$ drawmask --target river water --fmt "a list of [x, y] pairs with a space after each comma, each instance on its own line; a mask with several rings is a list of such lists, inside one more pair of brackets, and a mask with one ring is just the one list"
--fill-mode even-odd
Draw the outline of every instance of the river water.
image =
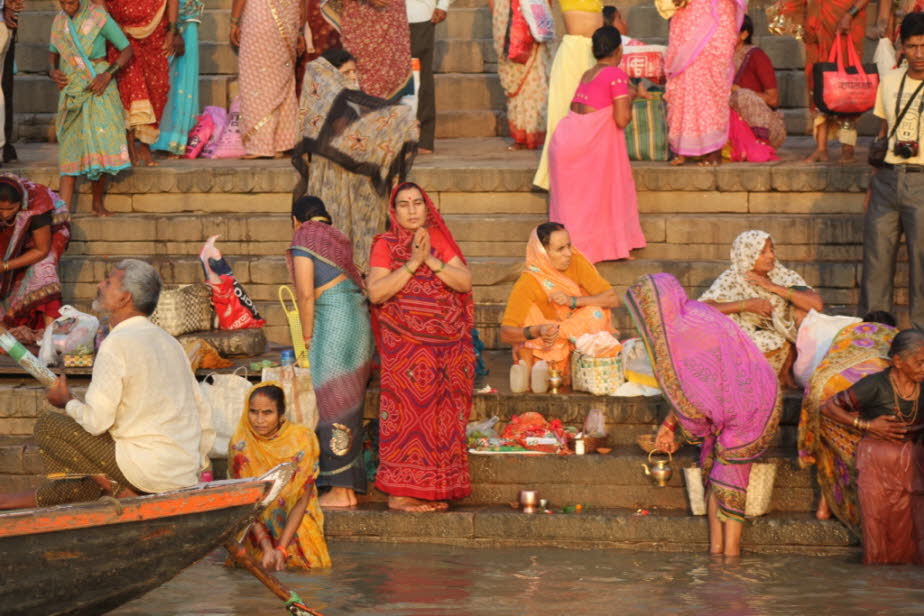
[[[639, 552], [616, 550], [585, 551], [550, 548], [464, 548], [432, 545], [337, 542], [329, 546], [335, 567], [324, 571], [279, 574], [280, 581], [297, 591], [308, 605], [328, 616], [347, 614], [432, 616], [462, 614], [467, 616], [548, 615], [675, 615], [698, 614], [748, 616], [814, 614], [860, 614], [919, 615], [924, 613], [924, 569], [906, 566], [864, 567], [853, 557], [815, 557], [792, 555], [746, 555], [732, 565], [704, 554]], [[111, 613], [118, 616], [181, 615], [285, 615], [281, 602], [245, 571], [223, 567], [223, 554], [217, 551], [164, 586]]]

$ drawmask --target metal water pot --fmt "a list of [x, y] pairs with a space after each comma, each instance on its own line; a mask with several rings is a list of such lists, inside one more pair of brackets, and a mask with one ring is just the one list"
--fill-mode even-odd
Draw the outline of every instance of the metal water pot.
[[[645, 474], [650, 477], [655, 484], [659, 487], [665, 487], [671, 478], [673, 472], [670, 466], [672, 459], [670, 452], [654, 449], [649, 453], [648, 460], [648, 464], [642, 464]], [[652, 461], [652, 456], [656, 453], [667, 454], [667, 459], [659, 459]]]

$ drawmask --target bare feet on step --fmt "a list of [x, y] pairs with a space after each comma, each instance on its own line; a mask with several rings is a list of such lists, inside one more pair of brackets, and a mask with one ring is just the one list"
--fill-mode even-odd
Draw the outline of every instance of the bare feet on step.
[[817, 149], [801, 162], [809, 163], [828, 162], [829, 160], [829, 156], [827, 150], [821, 150]]
[[325, 509], [330, 508], [347, 508], [357, 506], [357, 498], [355, 493], [352, 489], [339, 487], [332, 487], [328, 492], [319, 497], [319, 503], [321, 507]]
[[429, 501], [408, 497], [389, 496], [388, 503], [389, 509], [410, 512], [439, 512], [448, 510], [448, 503], [439, 501]]

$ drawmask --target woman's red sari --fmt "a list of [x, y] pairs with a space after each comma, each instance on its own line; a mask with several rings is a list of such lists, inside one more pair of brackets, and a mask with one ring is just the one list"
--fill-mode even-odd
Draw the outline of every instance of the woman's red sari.
[[[426, 265], [422, 265], [401, 291], [373, 309], [373, 322], [381, 364], [380, 423], [380, 462], [375, 486], [390, 495], [435, 500], [463, 499], [471, 491], [467, 460], [465, 429], [471, 411], [475, 362], [472, 342], [473, 304], [471, 293], [459, 293], [448, 287]], [[410, 259], [413, 233], [398, 225], [395, 213], [396, 191], [392, 191], [389, 208], [390, 230], [375, 237], [369, 265], [395, 271]], [[428, 222], [433, 253], [444, 262], [462, 254], [428, 196], [421, 190], [428, 207]]]

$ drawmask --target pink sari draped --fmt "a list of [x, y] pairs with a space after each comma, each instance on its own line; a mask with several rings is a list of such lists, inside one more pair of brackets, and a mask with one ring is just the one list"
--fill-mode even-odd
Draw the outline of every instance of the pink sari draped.
[[295, 68], [299, 15], [299, 7], [295, 0], [248, 0], [242, 15], [239, 60], [241, 103], [241, 128], [243, 145], [248, 155], [268, 157], [293, 148], [296, 140], [298, 102], [295, 90]]
[[730, 109], [729, 134], [730, 157], [733, 162], [765, 162], [778, 160], [773, 147], [759, 140], [755, 135], [752, 129], [734, 109]]
[[729, 125], [728, 106], [734, 74], [733, 58], [735, 45], [746, 7], [745, 0], [692, 0], [687, 6], [677, 12], [670, 21], [669, 41], [665, 63], [667, 81], [665, 99], [668, 104], [668, 122], [670, 147], [676, 154], [687, 156], [703, 155], [721, 149], [728, 139]]
[[615, 96], [628, 96], [628, 77], [619, 69], [603, 69], [589, 84], [580, 84], [575, 101], [584, 91], [591, 101], [607, 100], [610, 104], [586, 115], [571, 111], [556, 127], [549, 146], [550, 192], [550, 221], [563, 223], [568, 230], [575, 246], [593, 263], [627, 258], [631, 250], [646, 247], [646, 241], [640, 226], [635, 186], [626, 146], [625, 132], [614, 123], [612, 102]]
[[686, 436], [702, 441], [701, 465], [708, 476], [707, 487], [716, 497], [722, 515], [728, 518], [743, 520], [751, 463], [762, 455], [775, 435], [781, 414], [781, 398], [775, 373], [759, 349], [733, 321], [709, 305], [688, 299], [679, 282], [671, 275], [662, 273], [643, 277], [630, 288], [626, 297], [626, 305], [645, 342], [660, 386], [671, 405]]

